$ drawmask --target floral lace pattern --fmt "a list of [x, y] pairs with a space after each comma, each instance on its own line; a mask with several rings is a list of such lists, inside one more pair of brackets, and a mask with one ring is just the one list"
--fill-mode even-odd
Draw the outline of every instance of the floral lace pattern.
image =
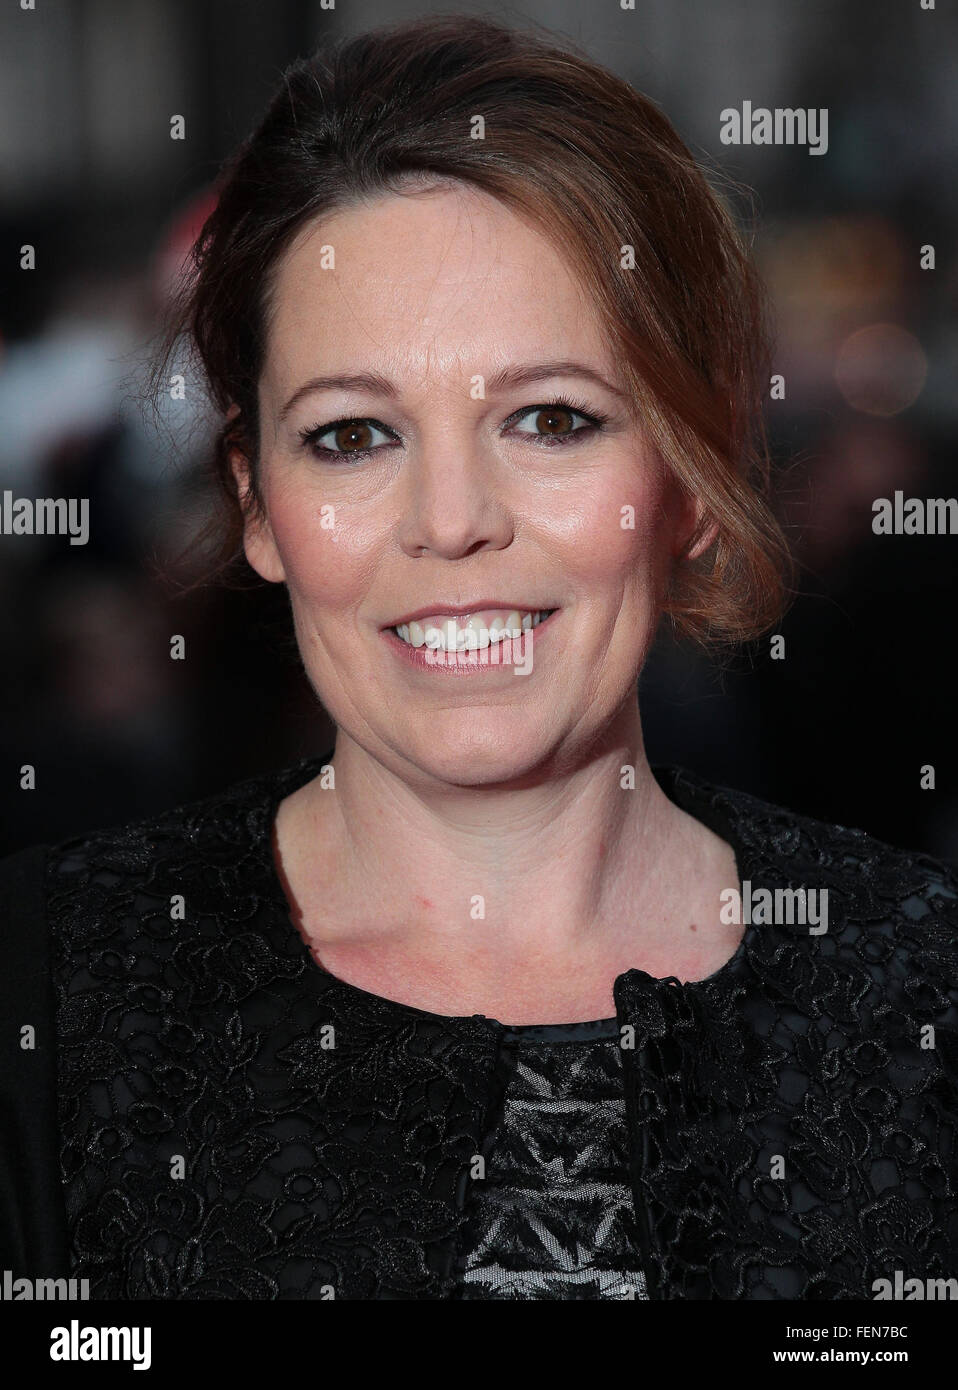
[[[407, 1299], [457, 1298], [457, 1254], [467, 1236], [472, 1168], [502, 1107], [501, 1058], [508, 1029], [486, 1017], [447, 1018], [374, 996], [319, 970], [290, 916], [272, 859], [269, 835], [278, 801], [317, 774], [327, 755], [142, 822], [71, 839], [47, 854], [46, 889], [57, 995], [60, 1161], [74, 1276], [89, 1278], [92, 1298]], [[939, 861], [884, 846], [863, 833], [817, 822], [669, 767], [656, 772], [670, 797], [729, 841], [752, 888], [810, 885], [829, 889], [829, 928], [819, 936], [798, 925], [750, 925], [734, 958], [707, 980], [682, 984], [631, 969], [615, 981], [631, 1189], [640, 1259], [650, 1298], [870, 1298], [877, 1278], [958, 1276], [958, 1215], [955, 1131], [958, 1114], [958, 877]]]

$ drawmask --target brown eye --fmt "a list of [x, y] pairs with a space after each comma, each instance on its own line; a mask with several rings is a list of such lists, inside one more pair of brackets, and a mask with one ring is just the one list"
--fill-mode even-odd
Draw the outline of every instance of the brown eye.
[[[371, 457], [385, 444], [395, 441], [395, 436], [377, 421], [360, 418], [346, 418], [303, 430], [300, 434], [301, 442], [318, 458], [326, 462], [353, 457], [357, 461]], [[328, 444], [322, 443], [324, 439], [329, 440]]]
[[372, 439], [372, 432], [367, 424], [361, 421], [347, 423], [337, 428], [334, 434], [335, 449], [345, 452], [360, 450], [370, 447]]
[[535, 422], [538, 431], [548, 434], [564, 434], [573, 432], [573, 412], [561, 407], [549, 407], [538, 411]]
[[602, 426], [606, 417], [591, 415], [569, 404], [561, 402], [553, 402], [543, 405], [529, 407], [512, 417], [516, 422], [514, 429], [516, 433], [528, 435], [531, 442], [571, 442], [575, 436], [586, 436]]

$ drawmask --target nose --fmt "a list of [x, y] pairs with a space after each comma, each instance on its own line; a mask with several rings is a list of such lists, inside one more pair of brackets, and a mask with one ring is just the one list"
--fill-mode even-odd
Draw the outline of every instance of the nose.
[[459, 559], [487, 549], [502, 549], [510, 544], [514, 535], [514, 520], [505, 493], [504, 481], [494, 457], [463, 429], [445, 431], [412, 447], [406, 469], [406, 484], [402, 497], [402, 514], [398, 530], [400, 545], [412, 557], [430, 554], [447, 559]]

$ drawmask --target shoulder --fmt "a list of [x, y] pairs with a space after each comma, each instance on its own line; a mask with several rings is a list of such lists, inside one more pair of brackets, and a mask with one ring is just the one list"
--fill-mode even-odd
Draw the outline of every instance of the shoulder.
[[713, 783], [684, 768], [668, 766], [655, 770], [684, 808], [707, 812], [709, 823], [730, 831], [747, 859], [782, 869], [796, 869], [839, 874], [851, 891], [855, 884], [869, 882], [896, 889], [909, 886], [929, 897], [940, 892], [946, 900], [958, 902], [958, 867], [926, 852], [889, 844], [861, 828], [822, 820], [729, 786]]
[[18, 937], [30, 936], [29, 921], [45, 918], [53, 938], [75, 944], [108, 934], [131, 937], [161, 902], [168, 917], [170, 894], [189, 894], [193, 908], [223, 901], [241, 891], [244, 871], [262, 862], [264, 846], [268, 844], [271, 810], [278, 800], [317, 771], [320, 759], [305, 759], [292, 767], [241, 780], [207, 797], [173, 807], [149, 817], [76, 835], [54, 844], [35, 845], [0, 859], [0, 911], [7, 922], [13, 914], [20, 926]]
[[149, 817], [65, 839], [47, 850], [50, 874], [65, 877], [78, 875], [96, 865], [111, 866], [114, 871], [141, 877], [166, 856], [187, 852], [222, 853], [225, 859], [239, 859], [261, 829], [260, 820], [282, 796], [312, 774], [313, 759], [305, 759], [294, 767], [246, 778], [201, 799], [180, 804]]
[[[736, 789], [714, 784], [683, 768], [661, 769], [670, 791], [690, 813], [700, 815], [736, 849], [743, 894], [745, 881], [772, 891], [816, 893], [827, 914], [827, 929], [810, 940], [806, 923], [803, 933], [788, 929], [794, 924], [777, 923], [792, 941], [803, 934], [807, 945], [821, 945], [817, 958], [841, 959], [900, 978], [912, 972], [958, 991], [958, 868], [928, 853], [889, 844], [865, 830], [812, 817]], [[777, 933], [768, 933], [770, 944]]]

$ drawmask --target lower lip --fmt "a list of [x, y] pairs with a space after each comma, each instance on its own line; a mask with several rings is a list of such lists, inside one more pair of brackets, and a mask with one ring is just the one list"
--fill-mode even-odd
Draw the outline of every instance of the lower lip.
[[441, 652], [424, 646], [417, 648], [405, 642], [390, 628], [383, 629], [382, 633], [389, 647], [410, 667], [440, 676], [463, 677], [476, 677], [483, 674], [514, 674], [517, 668], [526, 668], [541, 642], [540, 635], [553, 626], [563, 609], [556, 609], [545, 619], [518, 639], [507, 638], [496, 644], [503, 649], [494, 659], [488, 655], [493, 649], [492, 643], [487, 649], [451, 653]]

